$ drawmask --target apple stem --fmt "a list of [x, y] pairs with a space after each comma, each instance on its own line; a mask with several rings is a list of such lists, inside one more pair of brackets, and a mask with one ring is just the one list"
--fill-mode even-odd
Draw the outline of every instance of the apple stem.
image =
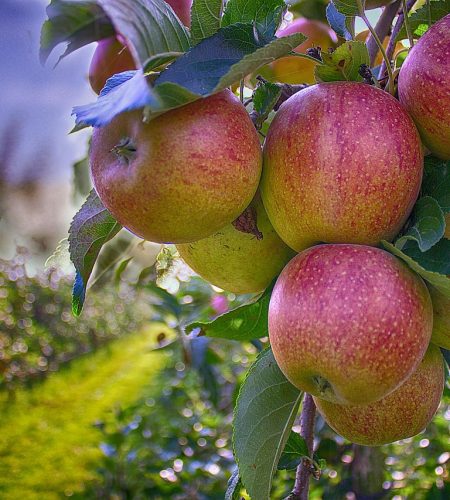
[[301, 429], [300, 434], [304, 439], [306, 443], [310, 459], [304, 458], [297, 467], [295, 484], [291, 494], [288, 498], [291, 500], [308, 500], [309, 484], [310, 476], [314, 469], [312, 457], [313, 456], [314, 434], [314, 425], [316, 413], [316, 407], [313, 399], [310, 394], [305, 393], [300, 420]]
[[[380, 40], [384, 40], [389, 34], [391, 29], [392, 23], [399, 9], [402, 0], [396, 0], [395, 2], [385, 7], [375, 27], [375, 30]], [[373, 36], [371, 34], [366, 43], [367, 48], [369, 53], [370, 61], [370, 65], [373, 66], [376, 57], [379, 50], [378, 46]]]
[[[404, 19], [404, 15], [403, 11], [398, 14], [397, 20], [395, 24], [386, 50], [386, 54], [389, 60], [391, 60], [393, 56], [395, 48], [396, 42], [396, 38], [401, 29], [403, 25]], [[385, 61], [381, 65], [378, 77], [382, 78], [386, 69]], [[408, 0], [407, 5], [407, 11], [409, 11], [416, 2], [416, 0]]]
[[321, 60], [307, 54], [294, 52], [290, 52], [292, 53], [288, 54], [296, 57], [300, 57], [311, 60], [317, 64], [321, 65], [325, 64]]
[[239, 91], [240, 95], [240, 99], [241, 103], [244, 103], [244, 80], [243, 78], [240, 82], [240, 87]]
[[414, 46], [414, 42], [411, 30], [409, 23], [408, 14], [408, 9], [407, 5], [406, 0], [402, 0], [402, 5], [404, 20], [405, 27], [407, 35], [411, 48]]

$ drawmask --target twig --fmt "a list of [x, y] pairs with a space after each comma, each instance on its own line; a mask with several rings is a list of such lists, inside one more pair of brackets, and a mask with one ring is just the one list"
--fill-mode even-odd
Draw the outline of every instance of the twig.
[[408, 17], [408, 10], [406, 0], [402, 0], [402, 6], [404, 18], [404, 22], [408, 39], [410, 44], [411, 48], [414, 46], [414, 42], [412, 33], [410, 27]]
[[[375, 27], [375, 30], [380, 40], [383, 42], [386, 36], [388, 36], [391, 30], [392, 23], [399, 9], [402, 0], [396, 0], [395, 2], [385, 7]], [[370, 34], [369, 38], [368, 38], [366, 43], [369, 54], [370, 60], [370, 66], [373, 66], [374, 62], [379, 51], [378, 46], [373, 36]]]
[[[386, 50], [386, 54], [389, 61], [392, 59], [394, 52], [396, 44], [396, 40], [397, 36], [401, 29], [403, 25], [404, 20], [404, 16], [403, 12], [400, 12], [397, 19], [396, 23], [394, 27]], [[385, 61], [383, 61], [378, 75], [379, 79], [383, 77], [386, 70], [386, 65]], [[416, 2], [418, 0], [408, 0], [406, 6], [406, 10], [409, 11]]]
[[314, 424], [316, 412], [315, 404], [311, 395], [309, 394], [305, 394], [300, 421], [301, 427], [300, 435], [304, 438], [307, 446], [309, 455], [312, 458], [309, 460], [304, 458], [299, 465], [296, 472], [296, 478], [294, 488], [288, 500], [307, 500], [308, 498], [310, 476], [314, 469], [312, 461], [314, 438]]

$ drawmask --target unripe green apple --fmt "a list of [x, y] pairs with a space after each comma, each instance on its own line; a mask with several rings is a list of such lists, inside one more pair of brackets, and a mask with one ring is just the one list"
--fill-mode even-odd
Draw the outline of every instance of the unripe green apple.
[[104, 205], [121, 224], [135, 234], [146, 240], [161, 243], [183, 243], [195, 241], [209, 236], [237, 218], [249, 204], [256, 192], [261, 172], [261, 148], [256, 130], [243, 105], [228, 89], [208, 98], [202, 99], [168, 112], [147, 123], [142, 121], [142, 111], [127, 112], [119, 115], [108, 125], [94, 130], [90, 154], [91, 173], [95, 188]]
[[270, 223], [259, 195], [257, 195], [250, 205], [238, 219], [207, 238], [192, 243], [176, 245], [180, 255], [186, 263], [197, 273], [212, 284], [230, 292], [239, 293], [254, 293], [263, 291], [280, 272], [287, 262], [294, 256], [294, 252], [280, 239]]
[[329, 402], [318, 398], [314, 398], [317, 408], [331, 428], [343, 437], [354, 443], [369, 446], [378, 446], [414, 436], [422, 431], [429, 424], [438, 408], [444, 388], [444, 364], [443, 357], [438, 347], [431, 344], [424, 358], [414, 373], [396, 390], [380, 400], [367, 405], [357, 406], [347, 406]]
[[129, 49], [114, 37], [110, 37], [99, 41], [91, 62], [89, 70], [89, 79], [92, 89], [98, 94], [100, 93], [108, 79], [115, 74], [126, 71], [136, 69], [135, 63]]
[[450, 159], [450, 20], [450, 14], [432, 26], [420, 39], [411, 50], [404, 62], [399, 73], [398, 86], [399, 99], [401, 103], [412, 117], [418, 128], [424, 143], [433, 154], [443, 159]]
[[450, 299], [434, 287], [430, 286], [429, 287], [430, 294], [432, 301], [434, 313], [433, 330], [431, 341], [432, 342], [440, 347], [450, 350]]
[[359, 245], [321, 245], [305, 250], [290, 261], [279, 276], [272, 295], [269, 308], [269, 336], [275, 358], [280, 368], [291, 383], [301, 390], [330, 401], [342, 404], [367, 404], [380, 399], [394, 390], [408, 378], [418, 366], [428, 346], [432, 332], [433, 314], [430, 296], [422, 280], [405, 265], [389, 253], [377, 248]]
[[[314, 47], [320, 46], [325, 53], [328, 48], [336, 47], [337, 37], [333, 30], [327, 25], [320, 21], [303, 18], [296, 19], [285, 28], [277, 32], [277, 37], [282, 37], [294, 34], [299, 32], [308, 37], [304, 42], [294, 49], [297, 53], [306, 53], [307, 49]], [[292, 84], [311, 83], [315, 83], [314, 70], [316, 63], [308, 59], [295, 56], [287, 56], [276, 60], [271, 65], [274, 79], [280, 82]]]
[[315, 85], [298, 92], [281, 106], [269, 128], [264, 147], [264, 164], [261, 188], [262, 198], [270, 220], [277, 232], [288, 245], [298, 251], [320, 242], [335, 243], [354, 243], [375, 245], [383, 239], [392, 240], [406, 222], [418, 195], [423, 173], [423, 154], [419, 136], [413, 122], [398, 102], [388, 93], [367, 84], [351, 82], [335, 82]]

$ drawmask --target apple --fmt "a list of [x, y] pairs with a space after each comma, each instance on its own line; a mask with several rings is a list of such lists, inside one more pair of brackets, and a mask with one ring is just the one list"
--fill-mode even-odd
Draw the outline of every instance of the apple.
[[106, 81], [114, 74], [136, 69], [136, 65], [128, 48], [115, 37], [110, 37], [99, 41], [91, 62], [89, 70], [89, 80], [92, 88], [98, 95], [105, 85]]
[[192, 0], [165, 0], [172, 8], [180, 20], [189, 28], [191, 24], [191, 12]]
[[367, 446], [377, 446], [408, 438], [420, 433], [429, 424], [438, 408], [444, 387], [444, 360], [439, 348], [431, 344], [424, 358], [415, 372], [397, 389], [382, 399], [371, 404], [359, 406], [348, 406], [329, 402], [318, 398], [314, 398], [317, 408], [330, 427], [343, 437], [354, 443]]
[[191, 243], [176, 245], [181, 257], [194, 271], [210, 283], [227, 291], [240, 294], [247, 293], [254, 293], [263, 291], [280, 272], [288, 261], [294, 256], [294, 252], [281, 240], [270, 223], [259, 195], [257, 195], [251, 204], [238, 219], [207, 238]]
[[432, 26], [419, 40], [411, 50], [404, 62], [399, 73], [398, 86], [399, 100], [414, 120], [418, 128], [425, 146], [436, 156], [443, 159], [450, 159], [450, 19], [450, 14]]
[[384, 239], [392, 240], [406, 222], [419, 193], [423, 172], [423, 152], [419, 136], [411, 119], [395, 98], [383, 91], [367, 84], [352, 82], [331, 82], [311, 86], [292, 96], [281, 106], [269, 128], [264, 147], [264, 164], [261, 188], [262, 198], [270, 220], [277, 232], [288, 245], [299, 251], [319, 242], [334, 243], [353, 243], [375, 245]]
[[432, 300], [434, 315], [433, 330], [431, 340], [432, 342], [440, 347], [450, 350], [450, 299], [437, 289], [431, 286], [429, 286], [430, 295]]
[[299, 389], [332, 402], [357, 405], [370, 403], [378, 400], [394, 390], [409, 377], [418, 366], [429, 344], [432, 331], [433, 317], [432, 303], [427, 289], [422, 280], [404, 264], [384, 250], [363, 245], [333, 244], [313, 247], [300, 253], [289, 262], [278, 278], [269, 304], [269, 337], [276, 361], [285, 376]]
[[[308, 48], [320, 46], [325, 51], [329, 48], [335, 47], [337, 42], [337, 37], [333, 30], [323, 22], [304, 18], [297, 18], [285, 28], [277, 32], [277, 37], [283, 37], [299, 32], [308, 37], [303, 43], [296, 47], [295, 52], [302, 53], [306, 53]], [[317, 64], [312, 61], [307, 59], [294, 56], [288, 56], [276, 60], [271, 65], [273, 76], [276, 81], [292, 84], [311, 83], [315, 83], [314, 73], [314, 69]]]
[[209, 236], [237, 218], [249, 204], [256, 192], [260, 178], [262, 162], [260, 144], [256, 130], [244, 106], [228, 89], [217, 94], [170, 111], [144, 124], [141, 110], [120, 114], [106, 126], [94, 129], [90, 153], [90, 164], [92, 177], [95, 188], [104, 205], [121, 224], [133, 233], [146, 240], [161, 243], [183, 243], [195, 241]]

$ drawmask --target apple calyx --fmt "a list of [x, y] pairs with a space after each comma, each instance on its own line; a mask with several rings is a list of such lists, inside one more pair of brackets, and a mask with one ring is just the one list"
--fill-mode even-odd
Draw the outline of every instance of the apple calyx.
[[334, 400], [336, 399], [334, 391], [329, 381], [320, 375], [316, 375], [312, 377], [312, 383], [316, 386], [317, 390], [321, 395], [321, 397], [330, 400]]
[[118, 144], [111, 149], [111, 152], [115, 154], [119, 158], [123, 160], [128, 164], [136, 157], [137, 149], [136, 145], [130, 137], [123, 137]]
[[257, 224], [257, 214], [255, 208], [249, 205], [239, 217], [232, 222], [235, 229], [241, 232], [251, 234], [255, 236], [257, 240], [263, 240], [263, 234], [259, 230]]
[[321, 62], [322, 62], [322, 58], [321, 54], [322, 50], [320, 46], [316, 46], [318, 47], [312, 47], [308, 49], [307, 48], [306, 54], [315, 59]]

